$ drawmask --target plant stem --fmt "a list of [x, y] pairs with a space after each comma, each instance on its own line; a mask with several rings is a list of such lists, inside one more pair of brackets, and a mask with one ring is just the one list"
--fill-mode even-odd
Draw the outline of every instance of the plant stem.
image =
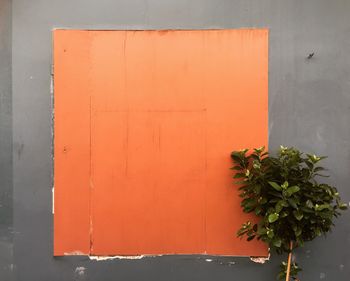
[[286, 274], [286, 281], [289, 281], [290, 279], [290, 273], [291, 263], [292, 255], [293, 245], [293, 241], [290, 241], [290, 251], [288, 257], [287, 271]]

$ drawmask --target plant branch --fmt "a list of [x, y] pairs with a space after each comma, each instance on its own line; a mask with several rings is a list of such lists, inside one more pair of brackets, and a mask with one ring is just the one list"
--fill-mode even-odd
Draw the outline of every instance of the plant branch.
[[292, 255], [293, 245], [293, 241], [290, 241], [290, 249], [288, 257], [288, 261], [286, 275], [286, 281], [289, 281], [290, 279], [290, 271], [291, 265]]

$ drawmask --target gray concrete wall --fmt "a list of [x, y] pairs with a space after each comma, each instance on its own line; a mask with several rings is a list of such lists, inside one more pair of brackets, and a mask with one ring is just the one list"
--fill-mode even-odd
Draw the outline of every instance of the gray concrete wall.
[[13, 203], [12, 190], [12, 133], [12, 100], [11, 89], [12, 85], [11, 76], [11, 66], [11, 0], [0, 0], [0, 280], [11, 280], [12, 273], [13, 243], [12, 244], [13, 233], [12, 226], [13, 222], [12, 201]]
[[[232, 280], [275, 280], [278, 258], [274, 258], [267, 265], [257, 265], [244, 258], [215, 258], [210, 262], [199, 256], [171, 256], [133, 260], [117, 260], [102, 262], [91, 261], [86, 257], [74, 257], [52, 258], [52, 235], [51, 192], [52, 180], [50, 70], [52, 48], [51, 43], [51, 30], [56, 27], [103, 29], [198, 29], [221, 28], [264, 27], [270, 28], [269, 71], [269, 137], [270, 149], [274, 149], [280, 144], [293, 145], [307, 151], [329, 155], [327, 162], [334, 184], [338, 186], [345, 200], [350, 202], [350, 190], [348, 186], [350, 163], [350, 58], [350, 0], [342, 0], [190, 0], [12, 0], [12, 112], [11, 107], [11, 67], [10, 1], [0, 0], [0, 86], [1, 108], [0, 118], [1, 186], [1, 203], [7, 211], [1, 211], [2, 225], [1, 252], [4, 244], [10, 253], [13, 244], [14, 256], [0, 254], [0, 280], [24, 280], [28, 281], [83, 280]], [[343, 281], [350, 279], [350, 216], [349, 212], [337, 221], [337, 228], [325, 240], [320, 238], [298, 251], [297, 258], [305, 267], [300, 279], [311, 281], [320, 280]], [[12, 224], [12, 208], [14, 214], [13, 231], [3, 232], [4, 227]], [[12, 144], [12, 122], [13, 127], [13, 164], [10, 155]], [[311, 53], [316, 53], [312, 59], [305, 58]], [[13, 209], [11, 193], [13, 185]]]

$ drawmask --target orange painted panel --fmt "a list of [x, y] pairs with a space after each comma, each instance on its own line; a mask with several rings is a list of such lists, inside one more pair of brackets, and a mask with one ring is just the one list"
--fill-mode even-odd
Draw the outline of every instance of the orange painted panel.
[[90, 250], [90, 153], [90, 94], [87, 81], [89, 76], [89, 69], [90, 65], [89, 50], [90, 39], [87, 33], [82, 31], [74, 31], [74, 41], [72, 41], [72, 34], [62, 31], [54, 31], [54, 71], [55, 75], [54, 116], [54, 194], [55, 201], [54, 210], [54, 255], [75, 254], [89, 254]]
[[[267, 254], [264, 244], [235, 239], [236, 230], [247, 217], [241, 211], [236, 190], [232, 183], [230, 153], [234, 149], [267, 145], [268, 57], [268, 30], [140, 31], [55, 31], [55, 99], [61, 99], [60, 103], [55, 103], [55, 179], [56, 204], [55, 209], [55, 254], [60, 255], [74, 250], [97, 255], [180, 254], [204, 254], [262, 256]], [[67, 212], [77, 211], [78, 216], [67, 218]], [[84, 239], [77, 241], [76, 235], [61, 235], [73, 232]], [[72, 76], [79, 68], [82, 74]], [[64, 146], [73, 148], [69, 150], [61, 151]], [[72, 96], [77, 98], [72, 102]]]

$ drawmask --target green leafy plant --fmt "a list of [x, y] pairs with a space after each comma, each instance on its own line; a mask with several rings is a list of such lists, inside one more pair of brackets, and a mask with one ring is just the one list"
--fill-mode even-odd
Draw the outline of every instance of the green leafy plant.
[[281, 271], [277, 277], [290, 281], [290, 277], [297, 280], [297, 274], [301, 269], [297, 264], [292, 262], [292, 252], [296, 247], [303, 246], [306, 241], [310, 241], [317, 237], [329, 232], [334, 224], [333, 219], [339, 216], [341, 210], [347, 209], [347, 205], [342, 203], [337, 189], [329, 184], [318, 182], [319, 177], [326, 177], [323, 172], [327, 170], [318, 164], [325, 158], [303, 153], [296, 149], [282, 146], [275, 157], [270, 156], [264, 147], [258, 148], [249, 153], [247, 149], [232, 152], [231, 157], [234, 163], [232, 168], [235, 172], [234, 179], [239, 188], [242, 200], [241, 205], [245, 213], [254, 213], [259, 219], [257, 223], [246, 221], [237, 232], [238, 237], [246, 237], [249, 242], [254, 239], [261, 240], [268, 244], [269, 248], [279, 254], [288, 253], [288, 263], [281, 263]]

